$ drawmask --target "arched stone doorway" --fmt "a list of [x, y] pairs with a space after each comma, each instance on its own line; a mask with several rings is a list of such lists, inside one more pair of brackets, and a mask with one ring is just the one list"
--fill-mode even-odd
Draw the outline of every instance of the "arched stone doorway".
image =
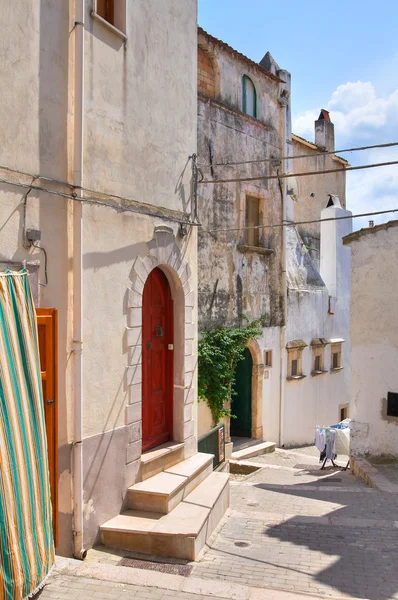
[[231, 437], [239, 437], [248, 438], [252, 437], [252, 380], [253, 362], [250, 350], [245, 347], [243, 358], [237, 365], [235, 373], [235, 379], [234, 392], [231, 401], [231, 408], [232, 416], [230, 422], [230, 431]]
[[173, 320], [173, 303], [169, 282], [161, 269], [155, 268], [150, 273], [145, 283], [143, 294], [142, 321], [142, 371], [143, 375], [142, 392], [142, 449], [145, 451], [173, 439], [173, 345], [174, 341]]
[[[247, 365], [245, 374], [246, 380], [245, 385], [250, 387], [250, 393], [246, 395], [246, 400], [249, 404], [246, 408], [251, 417], [250, 426], [246, 426], [245, 435], [237, 434], [234, 422], [238, 419], [225, 418], [226, 432], [226, 440], [231, 443], [231, 436], [236, 437], [245, 437], [263, 440], [262, 414], [263, 392], [263, 387], [264, 367], [261, 349], [257, 341], [253, 339], [248, 341], [247, 347], [245, 350], [246, 359], [251, 366], [251, 370], [247, 374]], [[234, 411], [233, 400], [232, 403], [232, 414], [236, 414]], [[242, 364], [244, 371], [246, 367]], [[248, 358], [248, 353], [251, 358]]]

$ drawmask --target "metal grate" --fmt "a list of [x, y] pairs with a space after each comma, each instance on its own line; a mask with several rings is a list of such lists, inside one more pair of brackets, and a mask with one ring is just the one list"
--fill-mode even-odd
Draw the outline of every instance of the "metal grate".
[[124, 557], [119, 563], [119, 566], [122, 566], [147, 570], [160, 572], [163, 573], [174, 574], [183, 576], [188, 577], [191, 573], [193, 566], [189, 565], [185, 565], [164, 563], [141, 560], [137, 559], [128, 558]]

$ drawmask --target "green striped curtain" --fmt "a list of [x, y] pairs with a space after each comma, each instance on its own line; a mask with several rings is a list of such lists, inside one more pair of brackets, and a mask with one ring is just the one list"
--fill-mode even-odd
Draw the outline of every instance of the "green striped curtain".
[[36, 316], [28, 279], [28, 273], [24, 270], [18, 272], [7, 271], [0, 273], [0, 600], [20, 600], [32, 594], [40, 587], [54, 564], [54, 553], [47, 448], [41, 381]]

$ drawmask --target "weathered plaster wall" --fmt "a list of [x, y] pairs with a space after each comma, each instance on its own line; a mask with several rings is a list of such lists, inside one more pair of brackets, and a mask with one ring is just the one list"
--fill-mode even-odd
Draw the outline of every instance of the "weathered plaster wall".
[[[67, 129], [68, 107], [68, 32], [70, 28], [68, 2], [57, 3], [47, 0], [33, 3], [27, 0], [18, 3], [2, 2], [1, 39], [0, 52], [2, 68], [0, 127], [2, 132], [1, 165], [64, 180], [68, 179]], [[41, 244], [48, 252], [48, 286], [39, 286], [39, 306], [54, 307], [59, 311], [58, 351], [59, 455], [59, 541], [58, 554], [70, 554], [72, 545], [71, 516], [72, 512], [70, 446], [72, 435], [70, 397], [71, 375], [72, 371], [70, 317], [71, 286], [69, 278], [68, 243], [69, 201], [32, 190], [27, 203], [26, 229], [40, 229], [42, 233]], [[19, 263], [23, 260], [38, 261], [40, 282], [44, 282], [43, 254], [37, 249], [25, 250], [22, 245], [23, 195], [28, 190], [2, 184], [0, 190], [0, 258]], [[32, 182], [32, 178], [19, 176], [0, 169], [1, 178], [28, 184]]]
[[[345, 171], [314, 176], [302, 177], [297, 178], [299, 190], [299, 196], [302, 201], [294, 204], [294, 222], [320, 219], [320, 211], [328, 205], [328, 193], [339, 196], [342, 207], [345, 208], [346, 202], [345, 190], [346, 186], [346, 176]], [[333, 155], [316, 156], [320, 149], [302, 142], [293, 137], [293, 155], [310, 155], [306, 158], [296, 159], [293, 165], [295, 173], [329, 170], [339, 170], [344, 168], [343, 164], [333, 159]], [[320, 240], [320, 223], [314, 223], [298, 226], [298, 230], [302, 237], [306, 234]], [[319, 253], [314, 250], [311, 254], [313, 258], [319, 261]], [[312, 192], [315, 196], [311, 197]]]
[[[277, 440], [279, 423], [279, 327], [283, 318], [283, 301], [281, 285], [281, 229], [267, 228], [259, 231], [259, 251], [241, 248], [246, 244], [245, 221], [246, 195], [258, 198], [260, 207], [260, 225], [280, 223], [282, 219], [282, 207], [281, 192], [277, 180], [233, 184], [199, 185], [199, 217], [203, 225], [199, 233], [199, 329], [213, 328], [218, 325], [235, 326], [244, 325], [243, 314], [251, 320], [264, 316], [266, 325], [260, 338], [252, 342], [253, 372], [252, 437]], [[209, 165], [203, 168], [205, 177], [217, 179], [277, 174], [277, 167], [266, 163], [233, 167], [216, 166], [217, 162], [241, 161], [280, 156], [283, 148], [284, 110], [279, 101], [280, 83], [232, 51], [200, 33], [198, 43], [212, 58], [215, 76], [215, 98], [200, 94], [198, 101], [198, 163]], [[242, 113], [242, 75], [248, 75], [255, 85], [257, 96], [257, 120]], [[200, 433], [204, 433], [212, 427], [210, 411], [200, 402], [198, 414]], [[264, 348], [273, 349], [274, 367], [264, 368]], [[231, 232], [211, 231], [223, 229], [239, 229]]]
[[392, 418], [388, 420], [385, 415], [385, 401], [388, 392], [398, 392], [398, 374], [396, 366], [398, 359], [398, 322], [394, 303], [396, 282], [398, 274], [398, 221], [366, 231], [350, 242], [352, 258], [351, 311], [351, 360], [353, 381], [351, 411], [356, 424], [351, 447], [353, 453], [388, 454], [398, 456], [398, 420]]
[[[239, 251], [238, 246], [245, 244], [245, 204], [246, 194], [260, 199], [260, 223], [275, 223], [281, 221], [281, 197], [277, 183], [273, 182], [207, 185], [199, 186], [199, 215], [203, 226], [199, 233], [199, 269], [200, 273], [199, 296], [199, 327], [204, 328], [220, 324], [238, 325], [242, 313], [252, 319], [267, 314], [267, 325], [277, 325], [281, 318], [280, 275], [281, 232], [276, 229], [260, 229], [260, 246], [273, 250], [268, 255], [253, 251]], [[224, 106], [204, 97], [200, 97], [198, 111], [198, 162], [205, 163], [227, 160], [240, 160], [251, 159], [256, 156], [269, 156], [273, 152], [280, 152], [279, 121], [271, 128], [249, 117], [233, 112]], [[215, 167], [210, 170], [206, 168], [205, 173], [216, 178], [231, 177], [236, 169]], [[225, 232], [212, 230], [243, 228], [239, 231]], [[267, 174], [272, 172], [268, 165], [261, 170]], [[239, 169], [239, 173], [244, 176], [245, 169]]]
[[[297, 231], [292, 228], [287, 228], [287, 248], [288, 320], [286, 334], [286, 342], [293, 340], [303, 340], [307, 345], [302, 354], [302, 371], [305, 378], [285, 381], [285, 400], [283, 441], [286, 446], [292, 446], [313, 443], [316, 425], [330, 425], [340, 420], [340, 405], [349, 403], [351, 395], [349, 297], [350, 283], [350, 250], [343, 246], [342, 238], [352, 230], [351, 219], [344, 220], [321, 223], [321, 247], [322, 251], [321, 272], [317, 268]], [[312, 376], [313, 360], [311, 342], [315, 338], [324, 338], [328, 340], [338, 338], [345, 340], [342, 346], [342, 371], [331, 371], [331, 346], [327, 344], [324, 350], [324, 373]], [[330, 290], [326, 286], [321, 274], [325, 271], [329, 277], [332, 272], [331, 262], [334, 266], [336, 285], [329, 305]], [[323, 210], [320, 216], [325, 219], [336, 216], [351, 215], [348, 211], [333, 206]]]
[[127, 3], [127, 28], [128, 40], [126, 44], [115, 34], [91, 16], [92, 0], [86, 0], [87, 11], [86, 52], [86, 76], [85, 183], [87, 187], [126, 197], [157, 206], [186, 211], [190, 211], [190, 169], [188, 158], [196, 149], [196, 119], [197, 59], [196, 0], [187, 0], [182, 3], [178, 0], [142, 0]]
[[[119, 512], [125, 489], [139, 477], [138, 458], [141, 452], [140, 346], [130, 331], [139, 329], [140, 309], [131, 298], [147, 274], [148, 262], [138, 263], [149, 255], [152, 266], [168, 265], [167, 275], [179, 296], [177, 325], [180, 345], [175, 377], [176, 429], [178, 439], [186, 441], [186, 456], [196, 452], [195, 400], [196, 396], [197, 246], [196, 230], [191, 230], [184, 240], [173, 235], [156, 242], [154, 226], [169, 225], [177, 235], [177, 223], [103, 207], [83, 207], [83, 295], [84, 309], [83, 371], [85, 544], [93, 543], [100, 523]], [[191, 211], [191, 167], [187, 159], [196, 149], [196, 0], [188, 0], [182, 4], [176, 0], [143, 0], [128, 4], [127, 43], [91, 16], [92, 0], [86, 0], [84, 186], [184, 213]], [[2, 132], [1, 164], [65, 181], [72, 181], [73, 137], [73, 3], [44, 0], [34, 3], [22, 0], [16, 8], [12, 2], [4, 2], [0, 50], [3, 78], [0, 124]], [[48, 285], [40, 288], [39, 306], [59, 309], [59, 450], [60, 544], [58, 554], [72, 554], [72, 516], [71, 477], [73, 345], [72, 341], [73, 263], [71, 227], [73, 202], [32, 190], [28, 202], [26, 227], [42, 229], [41, 245], [48, 251]], [[27, 251], [22, 247], [23, 190], [3, 184], [0, 189], [0, 261], [40, 260], [40, 281], [44, 280], [43, 257], [39, 250]], [[32, 177], [15, 176], [0, 169], [1, 176], [30, 184]], [[51, 188], [68, 192], [68, 187], [45, 182]]]
[[[141, 357], [142, 293], [148, 273], [156, 266], [163, 267], [171, 285], [175, 310], [174, 439], [185, 442], [186, 458], [196, 451], [195, 412], [193, 408], [196, 397], [196, 343], [197, 241], [195, 229], [190, 228], [186, 238], [179, 237], [177, 223], [145, 215], [119, 212], [110, 208], [84, 206], [84, 337], [91, 342], [84, 347], [84, 375], [83, 382], [85, 455], [85, 544], [92, 545], [100, 524], [118, 513], [122, 505], [126, 488], [140, 479], [142, 382]], [[196, 149], [196, 0], [181, 3], [176, 0], [128, 2], [126, 45], [112, 32], [89, 15], [90, 2], [87, 3], [86, 62], [85, 186], [124, 196], [140, 202], [185, 213], [191, 213], [191, 165], [188, 158]], [[155, 227], [169, 227], [169, 233], [155, 235]], [[113, 491], [104, 495], [104, 488]]]

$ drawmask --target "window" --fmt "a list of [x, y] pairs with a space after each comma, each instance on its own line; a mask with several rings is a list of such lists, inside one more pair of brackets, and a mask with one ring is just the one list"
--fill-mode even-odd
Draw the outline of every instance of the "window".
[[124, 39], [126, 39], [127, 13], [126, 15], [127, 7], [127, 0], [93, 0], [93, 8], [92, 17], [100, 20], [102, 24], [107, 26]]
[[300, 379], [304, 377], [302, 370], [302, 357], [303, 349], [307, 346], [303, 340], [297, 340], [289, 342], [286, 347], [287, 351], [288, 364], [287, 367], [287, 379], [289, 380]]
[[212, 58], [205, 50], [199, 47], [198, 50], [198, 91], [208, 96], [213, 97], [215, 96], [215, 72]]
[[110, 23], [110, 24], [115, 25], [114, 20], [114, 0], [97, 0], [97, 14]]
[[348, 418], [349, 416], [349, 405], [347, 404], [345, 405], [341, 405], [339, 408], [340, 413], [339, 411], [340, 422]]
[[321, 374], [325, 372], [324, 367], [324, 349], [328, 341], [323, 338], [315, 338], [311, 340], [312, 354], [312, 370], [311, 375], [317, 375]]
[[264, 353], [264, 366], [267, 367], [272, 367], [272, 350], [266, 350]]
[[342, 354], [342, 343], [332, 343], [331, 348], [331, 370], [340, 370], [342, 367], [342, 362], [341, 358]]
[[260, 214], [259, 201], [257, 198], [246, 196], [245, 228], [249, 228], [245, 230], [245, 243], [250, 246], [259, 246], [259, 229], [254, 227], [258, 227], [260, 223]]
[[387, 416], [390, 417], [398, 417], [398, 393], [388, 392], [387, 397]]
[[298, 359], [292, 359], [291, 364], [291, 376], [297, 376], [298, 374]]
[[257, 119], [257, 103], [256, 90], [254, 85], [251, 79], [245, 74], [242, 79], [242, 111], [247, 114]]

